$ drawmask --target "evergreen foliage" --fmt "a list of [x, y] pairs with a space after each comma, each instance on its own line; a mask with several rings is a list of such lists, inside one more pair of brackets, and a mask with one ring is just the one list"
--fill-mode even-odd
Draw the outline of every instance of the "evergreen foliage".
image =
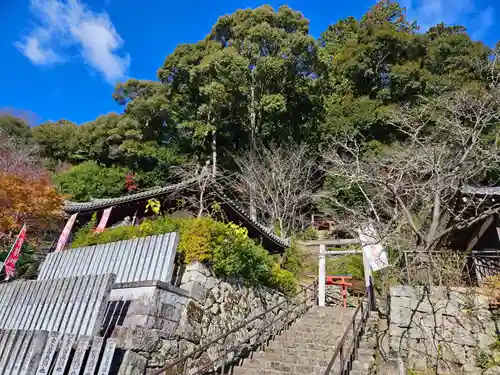
[[225, 224], [210, 217], [190, 218], [183, 219], [166, 216], [162, 216], [154, 220], [145, 220], [138, 226], [127, 226], [112, 228], [100, 233], [92, 232], [96, 222], [95, 218], [76, 233], [75, 239], [72, 244], [73, 247], [87, 246], [141, 237], [173, 232], [180, 232], [178, 251], [182, 254], [183, 260], [187, 264], [196, 261], [204, 262], [211, 265], [215, 273], [221, 276], [240, 277], [250, 283], [257, 283], [278, 288], [286, 293], [294, 293], [298, 285], [292, 273], [280, 267], [263, 247], [248, 237], [247, 230], [232, 223]]

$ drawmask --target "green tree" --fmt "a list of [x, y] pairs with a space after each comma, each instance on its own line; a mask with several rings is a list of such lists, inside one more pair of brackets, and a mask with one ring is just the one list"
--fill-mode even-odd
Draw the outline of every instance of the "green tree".
[[32, 129], [33, 137], [36, 142], [40, 145], [42, 156], [63, 161], [69, 161], [73, 159], [74, 148], [77, 143], [76, 137], [77, 127], [75, 123], [65, 120], [60, 120], [55, 122], [49, 121], [42, 124]]
[[91, 161], [88, 161], [71, 168], [69, 171], [61, 173], [55, 176], [54, 181], [62, 193], [70, 195], [70, 199], [77, 201], [87, 201], [93, 198], [102, 198], [122, 196], [125, 192], [125, 178], [129, 170], [122, 167], [105, 167]]
[[31, 130], [23, 119], [8, 115], [0, 115], [0, 132], [10, 137], [15, 137], [19, 138], [26, 139], [31, 137]]
[[[331, 139], [351, 133], [368, 142], [375, 141], [390, 148], [395, 141], [404, 141], [406, 136], [396, 128], [388, 125], [392, 112], [402, 106], [416, 106], [459, 89], [488, 83], [483, 67], [489, 62], [491, 50], [481, 42], [472, 41], [462, 26], [435, 25], [426, 32], [420, 32], [417, 22], [409, 21], [403, 8], [396, 1], [380, 0], [360, 18], [348, 17], [330, 25], [316, 41], [309, 33], [309, 21], [299, 12], [282, 5], [277, 11], [268, 6], [242, 10], [220, 17], [202, 41], [178, 45], [174, 52], [167, 56], [157, 72], [158, 81], [131, 79], [116, 86], [113, 97], [124, 109], [122, 114], [106, 114], [79, 126], [64, 120], [46, 123], [33, 129], [33, 137], [41, 147], [43, 156], [76, 164], [90, 162], [109, 168], [127, 169], [136, 173], [138, 185], [143, 188], [167, 183], [176, 178], [169, 173], [170, 167], [186, 164], [201, 166], [211, 161], [214, 172], [217, 165], [232, 172], [239, 170], [234, 156], [258, 147], [264, 149], [273, 144], [295, 145], [306, 144], [311, 151], [311, 158], [317, 159]], [[341, 188], [343, 196], [350, 191]]]
[[229, 154], [249, 147], [251, 143], [300, 142], [313, 133], [318, 120], [318, 77], [314, 67], [317, 60], [317, 46], [315, 41], [308, 33], [308, 22], [301, 14], [283, 6], [277, 12], [267, 5], [253, 10], [240, 10], [231, 15], [220, 17], [205, 40], [191, 45], [180, 45], [166, 60], [158, 72], [159, 79], [166, 85], [174, 117], [195, 141], [193, 151], [198, 159], [214, 157], [215, 134], [222, 163], [228, 165], [232, 159]]
[[387, 115], [397, 106], [407, 103], [418, 103], [422, 97], [430, 98], [459, 88], [481, 78], [477, 67], [487, 65], [489, 50], [484, 44], [472, 41], [461, 26], [450, 27], [440, 24], [431, 28], [427, 33], [419, 33], [417, 23], [408, 21], [404, 9], [395, 2], [382, 0], [376, 4], [358, 21], [351, 17], [330, 26], [321, 36], [322, 47], [320, 54], [324, 69], [323, 93], [325, 92], [323, 134], [333, 136], [346, 131], [361, 131], [366, 138], [390, 141], [397, 135], [394, 130], [387, 127]]

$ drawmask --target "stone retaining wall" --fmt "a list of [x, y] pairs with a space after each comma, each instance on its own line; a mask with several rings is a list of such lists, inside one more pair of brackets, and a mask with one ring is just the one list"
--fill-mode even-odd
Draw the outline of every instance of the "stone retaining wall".
[[[195, 350], [245, 321], [263, 313], [269, 308], [280, 303], [284, 304], [254, 321], [244, 328], [237, 331], [229, 336], [226, 342], [226, 346], [231, 354], [230, 358], [237, 358], [258, 344], [269, 339], [273, 334], [283, 329], [286, 321], [291, 321], [314, 303], [311, 299], [312, 291], [302, 293], [292, 301], [278, 291], [268, 288], [247, 286], [240, 280], [223, 280], [215, 277], [210, 269], [198, 262], [187, 266], [181, 281], [180, 290], [176, 295], [174, 287], [142, 296], [140, 301], [133, 302], [122, 327], [116, 327], [112, 337], [117, 340], [119, 348], [136, 352], [148, 359], [148, 368], [152, 370]], [[221, 360], [216, 359], [223, 354], [223, 342], [214, 344], [187, 364], [189, 374], [206, 366], [207, 372], [220, 366]], [[291, 313], [286, 312], [294, 305], [307, 298], [309, 302], [300, 305]], [[274, 320], [278, 320], [261, 335], [256, 335], [264, 327], [271, 324]], [[181, 371], [182, 364], [176, 372]], [[213, 360], [215, 364], [209, 365]]]
[[432, 369], [436, 374], [465, 374], [472, 375], [489, 374], [500, 374], [498, 350], [498, 326], [489, 304], [489, 299], [478, 290], [461, 288], [396, 286], [390, 289], [390, 310], [389, 345], [393, 356], [402, 358], [408, 368], [415, 371]]

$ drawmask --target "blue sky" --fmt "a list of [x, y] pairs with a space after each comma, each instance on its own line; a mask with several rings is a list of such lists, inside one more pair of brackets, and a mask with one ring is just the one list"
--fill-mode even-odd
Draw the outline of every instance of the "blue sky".
[[[350, 15], [360, 17], [375, 1], [361, 0], [342, 1], [312, 0], [268, 1], [218, 0], [214, 1], [186, 0], [182, 1], [152, 0], [0, 0], [0, 46], [2, 66], [0, 70], [0, 108], [11, 108], [35, 113], [38, 122], [63, 118], [79, 123], [92, 120], [101, 114], [122, 110], [111, 98], [115, 83], [131, 77], [142, 79], [155, 79], [157, 70], [177, 44], [194, 42], [203, 38], [220, 15], [230, 13], [240, 8], [255, 7], [266, 3], [276, 8], [284, 4], [301, 11], [311, 21], [311, 33], [317, 37], [330, 24]], [[426, 27], [441, 21], [451, 24], [459, 23], [466, 26], [473, 38], [482, 40], [492, 47], [500, 37], [500, 32], [494, 23], [495, 16], [500, 15], [500, 3], [496, 4], [497, 0], [402, 0], [402, 4], [408, 7], [410, 17]]]

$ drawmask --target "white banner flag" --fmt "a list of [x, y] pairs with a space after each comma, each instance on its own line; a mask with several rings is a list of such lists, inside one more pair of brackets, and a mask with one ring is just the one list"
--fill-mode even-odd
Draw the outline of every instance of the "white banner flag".
[[377, 271], [389, 266], [387, 254], [385, 250], [378, 239], [376, 231], [372, 223], [368, 225], [361, 230], [358, 230], [359, 237], [365, 257], [370, 266], [373, 271]]

